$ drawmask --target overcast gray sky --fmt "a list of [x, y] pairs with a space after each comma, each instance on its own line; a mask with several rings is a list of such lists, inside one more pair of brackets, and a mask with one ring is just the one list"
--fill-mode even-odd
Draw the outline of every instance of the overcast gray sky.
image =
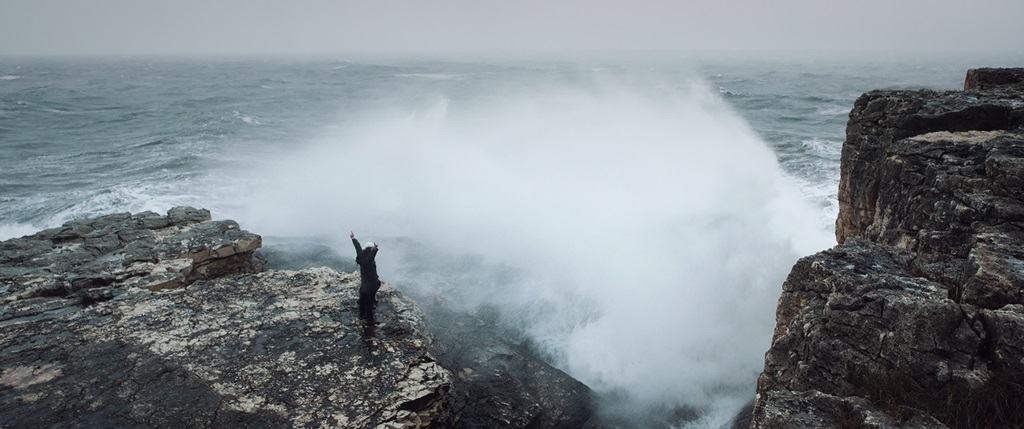
[[655, 49], [760, 50], [1024, 50], [1024, 0], [589, 0], [173, 0], [0, 0], [0, 54], [113, 54], [294, 53], [520, 51]]

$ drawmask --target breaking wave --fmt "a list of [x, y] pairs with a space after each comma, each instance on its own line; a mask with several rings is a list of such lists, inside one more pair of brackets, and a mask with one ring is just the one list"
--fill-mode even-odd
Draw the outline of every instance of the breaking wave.
[[[440, 98], [432, 108], [410, 111], [373, 112], [374, 120], [323, 137], [258, 173], [265, 183], [237, 202], [248, 229], [279, 236], [346, 236], [350, 229], [381, 243], [381, 274], [404, 263], [388, 247], [388, 237], [408, 237], [456, 254], [475, 254], [487, 262], [519, 268], [530, 275], [504, 279], [502, 294], [483, 296], [458, 283], [444, 292], [449, 300], [473, 306], [493, 298], [507, 320], [522, 327], [558, 366], [596, 390], [626, 398], [635, 409], [682, 406], [705, 410], [695, 425], [724, 425], [750, 397], [774, 328], [774, 308], [784, 276], [798, 257], [835, 244], [830, 233], [816, 227], [822, 215], [780, 170], [773, 153], [708, 85], [698, 82], [668, 94], [652, 95], [624, 88], [593, 90], [550, 90], [499, 97], [463, 110], [456, 101]], [[406, 287], [418, 287], [414, 278]]]

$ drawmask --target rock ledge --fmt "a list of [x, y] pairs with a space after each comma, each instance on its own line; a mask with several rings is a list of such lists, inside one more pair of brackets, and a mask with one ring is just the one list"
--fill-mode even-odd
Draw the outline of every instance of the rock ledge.
[[0, 427], [266, 427], [444, 428], [453, 426], [451, 406], [452, 375], [427, 352], [432, 339], [424, 332], [422, 310], [387, 284], [378, 292], [378, 325], [367, 325], [355, 317], [359, 274], [342, 274], [328, 268], [257, 272], [261, 263], [252, 253], [261, 243], [260, 236], [241, 230], [234, 221], [211, 221], [207, 211], [176, 207], [165, 216], [149, 213], [113, 215], [73, 222], [26, 237], [0, 242], [0, 298]]

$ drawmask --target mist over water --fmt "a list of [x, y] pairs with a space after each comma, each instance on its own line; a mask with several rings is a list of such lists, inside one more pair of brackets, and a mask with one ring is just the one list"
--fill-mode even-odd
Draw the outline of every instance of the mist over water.
[[[794, 183], [782, 173], [771, 150], [706, 84], [697, 81], [668, 93], [654, 94], [631, 90], [628, 85], [589, 90], [568, 87], [493, 98], [466, 110], [444, 97], [421, 109], [383, 111], [353, 130], [321, 136], [299, 153], [277, 160], [274, 169], [259, 172], [268, 184], [248, 197], [247, 227], [269, 235], [341, 235], [349, 229], [382, 243], [381, 276], [388, 282], [388, 268], [404, 265], [399, 252], [388, 252], [388, 237], [408, 237], [453, 254], [479, 255], [486, 263], [513, 267], [528, 274], [504, 278], [500, 293], [483, 296], [473, 285], [453, 285], [444, 292], [449, 300], [469, 306], [485, 303], [499, 306], [508, 322], [524, 328], [556, 365], [598, 391], [625, 396], [632, 408], [685, 406], [722, 411], [703, 423], [721, 426], [751, 397], [774, 326], [774, 307], [785, 275], [798, 257], [834, 245], [830, 232], [807, 226], [819, 224], [820, 210], [805, 203]], [[403, 287], [427, 287], [427, 280], [401, 279]]]

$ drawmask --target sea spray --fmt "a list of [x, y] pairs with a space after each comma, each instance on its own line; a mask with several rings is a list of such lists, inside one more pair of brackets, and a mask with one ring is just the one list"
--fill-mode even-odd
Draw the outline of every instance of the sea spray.
[[[467, 306], [489, 304], [502, 309], [506, 320], [523, 328], [558, 366], [600, 392], [614, 392], [639, 408], [684, 406], [716, 413], [699, 421], [726, 421], [750, 396], [774, 327], [774, 307], [784, 276], [797, 257], [831, 245], [831, 237], [817, 228], [819, 212], [808, 206], [779, 169], [773, 153], [718, 96], [699, 82], [657, 95], [623, 87], [586, 90], [571, 88], [505, 95], [466, 109], [443, 97], [427, 109], [379, 112], [356, 128], [321, 138], [261, 173], [269, 184], [246, 195], [247, 225], [268, 235], [342, 235], [352, 228], [362, 236], [407, 237], [453, 254], [475, 255], [488, 264], [506, 265], [525, 274], [493, 279], [504, 284], [484, 287], [457, 284], [460, 267], [449, 267], [450, 287], [432, 290], [428, 279], [401, 278], [403, 287], [443, 293], [448, 300]], [[410, 264], [382, 238], [381, 275], [387, 280], [388, 268]]]

